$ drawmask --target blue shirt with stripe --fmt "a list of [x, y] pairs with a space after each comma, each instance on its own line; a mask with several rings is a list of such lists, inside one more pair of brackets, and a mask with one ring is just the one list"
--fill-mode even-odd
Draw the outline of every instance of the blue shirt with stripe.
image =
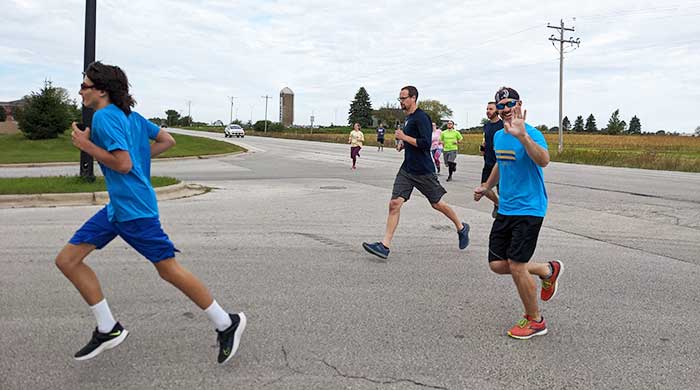
[[[494, 148], [499, 170], [499, 213], [505, 215], [530, 216], [544, 217], [548, 206], [548, 200], [542, 168], [531, 159], [521, 142], [515, 137], [507, 133], [502, 129], [494, 134]], [[526, 124], [526, 130], [531, 139], [538, 145], [547, 150], [548, 146], [544, 137], [541, 132], [528, 124]]]
[[123, 174], [111, 169], [103, 164], [99, 164], [105, 178], [110, 201], [107, 207], [109, 221], [122, 222], [137, 219], [158, 217], [158, 209], [156, 196], [150, 181], [150, 140], [155, 139], [160, 129], [155, 125], [136, 112], [132, 112], [128, 117], [115, 105], [111, 104], [106, 107], [96, 111], [93, 117], [90, 137], [92, 142], [98, 146], [110, 152], [117, 150], [128, 151], [132, 162], [132, 168], [128, 173]]

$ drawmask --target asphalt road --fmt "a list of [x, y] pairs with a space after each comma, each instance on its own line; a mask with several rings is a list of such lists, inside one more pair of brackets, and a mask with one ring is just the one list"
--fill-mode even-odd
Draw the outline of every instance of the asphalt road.
[[[472, 245], [460, 252], [453, 227], [417, 193], [404, 207], [389, 261], [381, 262], [362, 251], [361, 242], [381, 239], [391, 185], [403, 155], [390, 149], [363, 148], [356, 172], [350, 170], [349, 146], [250, 137], [232, 141], [250, 149], [250, 153], [220, 158], [154, 162], [153, 174], [173, 176], [215, 188], [203, 196], [160, 203], [162, 225], [182, 252], [177, 258], [209, 285], [217, 300], [230, 311], [244, 310], [250, 321], [238, 356], [227, 366], [216, 365], [215, 334], [203, 313], [176, 290], [159, 279], [152, 266], [119, 239], [89, 258], [116, 316], [132, 333], [121, 346], [85, 363], [72, 360], [72, 354], [88, 340], [94, 324], [92, 314], [72, 286], [53, 265], [54, 256], [83, 221], [99, 209], [94, 206], [0, 210], [0, 389], [119, 389], [170, 388], [368, 389], [631, 388], [691, 389], [700, 381], [700, 283], [700, 174], [585, 166], [553, 163], [544, 170], [550, 203], [535, 258], [562, 260], [566, 266], [558, 296], [542, 305], [550, 334], [528, 341], [512, 340], [504, 334], [523, 313], [511, 278], [490, 273], [486, 261], [491, 205], [471, 201], [471, 192], [480, 179], [481, 159], [461, 155], [455, 181], [446, 184], [447, 200], [472, 228]], [[76, 174], [76, 166], [0, 169], [0, 176]]]

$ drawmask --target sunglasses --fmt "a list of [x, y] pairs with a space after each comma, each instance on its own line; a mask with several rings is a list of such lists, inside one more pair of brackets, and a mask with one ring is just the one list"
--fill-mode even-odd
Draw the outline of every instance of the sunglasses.
[[499, 110], [502, 110], [506, 108], [506, 107], [511, 108], [517, 105], [517, 101], [515, 100], [511, 100], [513, 101], [508, 101], [508, 102], [504, 104], [499, 104], [501, 103], [496, 104], [496, 108]]
[[97, 87], [94, 85], [88, 85], [84, 83], [81, 83], [80, 86], [80, 90], [93, 89]]
[[397, 98], [398, 101], [402, 101], [411, 97], [412, 96], [404, 96], [406, 97], [401, 97]]

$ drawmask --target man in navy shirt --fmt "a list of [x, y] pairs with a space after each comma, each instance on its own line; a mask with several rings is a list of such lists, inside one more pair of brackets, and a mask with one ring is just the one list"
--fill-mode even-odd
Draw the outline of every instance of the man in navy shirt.
[[[499, 117], [496, 107], [496, 102], [489, 102], [487, 105], [486, 114], [489, 121], [483, 126], [484, 137], [484, 141], [481, 147], [484, 160], [481, 179], [482, 187], [486, 183], [496, 163], [496, 156], [494, 151], [493, 142], [494, 134], [499, 130], [503, 129], [503, 122]], [[498, 211], [498, 197], [492, 189], [484, 195], [493, 202], [494, 206], [492, 217], [496, 218]]]
[[440, 184], [437, 178], [433, 161], [430, 155], [430, 149], [432, 141], [432, 122], [428, 115], [417, 106], [418, 91], [413, 85], [402, 88], [398, 99], [402, 108], [407, 114], [403, 130], [397, 129], [395, 133], [395, 139], [401, 142], [397, 148], [398, 150], [405, 149], [404, 161], [395, 179], [390, 203], [385, 235], [383, 240], [375, 243], [363, 243], [363, 248], [370, 253], [384, 259], [388, 257], [392, 239], [399, 221], [401, 207], [410, 198], [413, 188], [417, 188], [428, 200], [433, 208], [441, 212], [453, 222], [457, 231], [460, 249], [465, 249], [469, 242], [469, 225], [461, 221], [451, 207], [445, 202], [441, 200], [446, 191]]
[[378, 127], [377, 130], [377, 135], [378, 151], [383, 151], [385, 136], [385, 130], [384, 126], [381, 122]]
[[531, 275], [538, 275], [542, 282], [541, 299], [546, 302], [553, 298], [557, 291], [557, 281], [563, 269], [561, 261], [555, 260], [546, 263], [529, 262], [535, 250], [540, 229], [546, 212], [548, 201], [542, 168], [548, 165], [550, 160], [547, 143], [542, 133], [525, 122], [527, 111], [521, 112], [522, 103], [516, 90], [504, 86], [496, 94], [496, 107], [505, 127], [494, 134], [494, 148], [497, 161], [490, 176], [484, 184], [474, 190], [474, 198], [477, 202], [498, 182], [500, 195], [499, 212], [493, 224], [489, 239], [489, 253], [488, 258], [490, 269], [497, 274], [510, 274], [516, 286], [525, 311], [524, 317], [507, 332], [509, 336], [519, 339], [527, 339], [547, 333], [547, 327], [538, 306], [536, 285]]

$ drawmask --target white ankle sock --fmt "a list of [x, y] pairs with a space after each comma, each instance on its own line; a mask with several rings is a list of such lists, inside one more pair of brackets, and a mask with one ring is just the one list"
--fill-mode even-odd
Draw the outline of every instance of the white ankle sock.
[[93, 306], [90, 307], [94, 314], [97, 321], [97, 328], [100, 333], [108, 333], [113, 329], [116, 324], [116, 322], [107, 303], [106, 299], [104, 299]]
[[223, 331], [230, 327], [232, 323], [231, 319], [229, 315], [226, 311], [222, 309], [220, 305], [214, 300], [212, 304], [208, 308], [204, 310], [208, 317], [214, 324], [217, 330]]

